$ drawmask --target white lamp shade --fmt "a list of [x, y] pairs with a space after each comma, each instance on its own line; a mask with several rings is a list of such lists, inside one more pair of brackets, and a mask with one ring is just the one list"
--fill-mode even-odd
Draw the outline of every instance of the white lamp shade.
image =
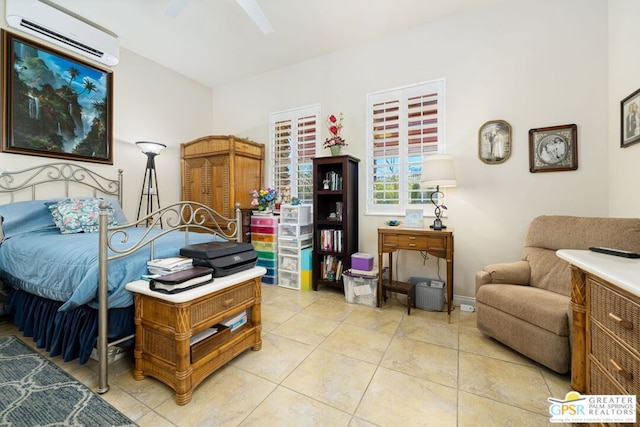
[[139, 141], [141, 142], [136, 142], [136, 143], [142, 151], [144, 154], [150, 153], [158, 155], [162, 149], [166, 148], [166, 145], [161, 143], [153, 142]]
[[453, 161], [450, 155], [442, 154], [436, 155], [428, 155], [424, 157], [422, 168], [421, 181], [422, 188], [445, 187], [455, 187], [457, 184], [453, 162]]

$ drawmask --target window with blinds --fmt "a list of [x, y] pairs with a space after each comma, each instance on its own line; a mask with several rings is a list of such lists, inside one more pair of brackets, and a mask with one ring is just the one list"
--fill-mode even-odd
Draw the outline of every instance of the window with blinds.
[[288, 202], [293, 197], [297, 197], [303, 204], [311, 204], [313, 199], [312, 159], [317, 155], [318, 142], [320, 135], [319, 123], [320, 105], [315, 105], [307, 107], [270, 114], [271, 144], [272, 162], [273, 166], [271, 180], [273, 186], [283, 198], [283, 202]]
[[367, 98], [367, 171], [367, 213], [404, 214], [405, 209], [431, 205], [429, 198], [431, 192], [421, 188], [420, 181], [423, 156], [444, 151], [444, 79], [370, 94]]

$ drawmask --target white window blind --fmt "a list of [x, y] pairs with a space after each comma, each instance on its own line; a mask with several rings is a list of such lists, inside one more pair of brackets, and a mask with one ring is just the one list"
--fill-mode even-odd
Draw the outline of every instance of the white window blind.
[[367, 98], [367, 119], [368, 123], [367, 138], [368, 143], [367, 158], [367, 213], [396, 214], [404, 214], [404, 209], [426, 206], [430, 206], [429, 196], [430, 192], [421, 189], [420, 182], [423, 156], [444, 151], [444, 80], [430, 82], [369, 94]]
[[313, 179], [312, 174], [312, 160], [317, 154], [318, 141], [320, 136], [319, 123], [320, 105], [315, 105], [307, 107], [274, 113], [270, 115], [272, 158], [272, 175], [271, 180], [275, 189], [283, 196], [297, 197], [301, 203], [312, 204]]

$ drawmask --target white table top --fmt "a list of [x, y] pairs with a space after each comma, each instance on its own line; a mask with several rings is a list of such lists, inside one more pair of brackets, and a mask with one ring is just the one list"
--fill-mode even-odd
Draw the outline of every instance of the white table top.
[[213, 282], [186, 291], [173, 294], [167, 294], [151, 290], [149, 281], [143, 280], [139, 280], [125, 284], [125, 289], [132, 292], [146, 295], [174, 303], [178, 303], [187, 302], [207, 295], [230, 286], [265, 275], [267, 270], [263, 267], [255, 267], [227, 276], [214, 278]]
[[640, 259], [633, 259], [609, 255], [586, 250], [560, 250], [556, 252], [557, 256], [575, 266], [627, 291], [636, 296], [640, 296]]

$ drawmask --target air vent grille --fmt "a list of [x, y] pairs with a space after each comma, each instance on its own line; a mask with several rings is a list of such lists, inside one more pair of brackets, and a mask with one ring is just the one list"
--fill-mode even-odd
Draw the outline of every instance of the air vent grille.
[[62, 43], [72, 46], [77, 49], [81, 50], [87, 53], [96, 57], [101, 58], [105, 53], [65, 36], [50, 30], [37, 24], [32, 22], [25, 19], [21, 19], [20, 25], [24, 27], [48, 37], [52, 38]]

